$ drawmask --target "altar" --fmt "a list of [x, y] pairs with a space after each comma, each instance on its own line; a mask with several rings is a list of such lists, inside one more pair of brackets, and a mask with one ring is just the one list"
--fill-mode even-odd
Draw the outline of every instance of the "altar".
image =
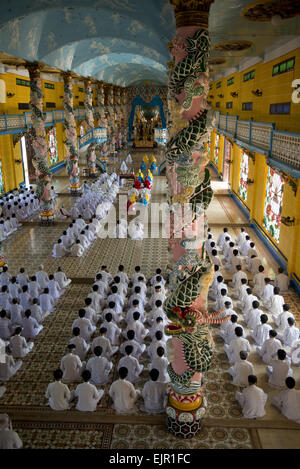
[[135, 111], [133, 126], [133, 136], [134, 144], [136, 148], [152, 148], [156, 145], [154, 132], [154, 128], [158, 126], [161, 122], [161, 120], [158, 106], [136, 106]]

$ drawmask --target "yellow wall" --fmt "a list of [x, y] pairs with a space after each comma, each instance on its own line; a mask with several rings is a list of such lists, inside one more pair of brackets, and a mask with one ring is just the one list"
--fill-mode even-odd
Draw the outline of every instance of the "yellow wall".
[[[297, 195], [288, 183], [284, 184], [282, 211], [282, 217], [295, 217], [295, 226], [287, 226], [282, 223], [280, 233], [279, 244], [273, 238], [273, 243], [284, 256], [288, 259], [287, 264], [287, 271], [291, 274], [296, 274], [299, 279], [300, 277], [300, 183], [298, 179], [297, 191]], [[254, 180], [254, 184], [249, 184], [246, 205], [242, 199], [239, 200], [249, 209], [251, 222], [256, 222], [259, 226], [263, 234], [270, 239], [272, 239], [271, 235], [263, 228], [263, 221], [265, 206], [265, 198], [268, 168], [265, 156], [255, 153], [255, 161], [249, 157], [249, 166], [248, 179]], [[229, 183], [230, 187], [238, 196], [239, 192], [241, 148], [234, 142], [231, 158], [233, 162], [230, 167], [230, 176]], [[215, 133], [213, 132], [211, 138], [212, 145], [211, 152], [211, 160], [214, 161], [214, 151]], [[222, 142], [220, 149], [224, 146], [224, 137], [222, 137]], [[220, 172], [221, 162], [217, 173], [221, 174]]]
[[[300, 105], [293, 103], [291, 101], [291, 97], [294, 90], [291, 86], [292, 82], [300, 77], [300, 48], [267, 63], [261, 62], [241, 72], [237, 72], [219, 80], [212, 82], [213, 86], [209, 93], [209, 98], [212, 106], [223, 114], [238, 115], [240, 120], [251, 120], [265, 122], [272, 122], [276, 123], [276, 128], [280, 130], [300, 133]], [[295, 63], [294, 70], [289, 72], [283, 73], [273, 77], [272, 74], [273, 66], [283, 61], [295, 56]], [[269, 104], [291, 102], [291, 112], [290, 115], [271, 115], [269, 112], [270, 108]], [[244, 74], [255, 69], [255, 78], [246, 82], [243, 81]], [[253, 102], [253, 111], [242, 111], [242, 105], [245, 102]], [[261, 97], [257, 97], [250, 91], [260, 89], [264, 92]], [[234, 83], [227, 87], [227, 80], [234, 76]], [[226, 102], [233, 102], [233, 109], [226, 109]], [[234, 98], [231, 96], [231, 92], [238, 92], [238, 97]], [[220, 88], [216, 88], [216, 84], [221, 81], [222, 84]], [[216, 102], [220, 102], [220, 107], [216, 108]], [[218, 97], [218, 94], [224, 94], [223, 98]]]

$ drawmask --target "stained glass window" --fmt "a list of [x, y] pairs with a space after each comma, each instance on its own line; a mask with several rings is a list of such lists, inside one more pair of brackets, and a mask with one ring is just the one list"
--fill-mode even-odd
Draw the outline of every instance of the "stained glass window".
[[2, 164], [0, 159], [0, 192], [1, 194], [5, 191], [4, 186], [3, 175], [2, 168]]
[[49, 148], [50, 164], [51, 166], [58, 162], [57, 140], [56, 135], [56, 128], [52, 128], [54, 129], [49, 130]]
[[267, 184], [266, 190], [265, 209], [264, 214], [263, 225], [271, 235], [278, 244], [279, 241], [281, 221], [282, 202], [283, 194], [284, 180], [278, 172], [274, 170], [270, 167], [268, 167]]
[[215, 156], [214, 161], [216, 165], [218, 165], [219, 157], [219, 134], [216, 134], [215, 137], [215, 149], [214, 147], [215, 152]]
[[249, 158], [247, 154], [243, 151], [242, 150], [241, 155], [240, 173], [239, 190], [239, 194], [242, 199], [246, 202], [247, 198], [247, 192], [248, 186], [247, 181], [248, 177], [249, 165]]

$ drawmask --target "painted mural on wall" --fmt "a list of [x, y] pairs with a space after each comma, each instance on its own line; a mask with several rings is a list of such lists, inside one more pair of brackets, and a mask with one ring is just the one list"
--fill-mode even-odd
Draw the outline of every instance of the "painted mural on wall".
[[219, 134], [216, 134], [215, 137], [214, 155], [214, 159], [215, 165], [218, 165], [219, 159]]
[[48, 144], [49, 152], [50, 164], [51, 166], [57, 163], [58, 161], [57, 141], [56, 130], [54, 127], [53, 129], [49, 130], [48, 137]]
[[282, 201], [283, 197], [284, 179], [279, 173], [270, 167], [268, 167], [267, 184], [266, 189], [265, 208], [264, 212], [263, 225], [277, 243], [279, 242], [281, 222]]
[[247, 154], [243, 151], [242, 150], [241, 155], [240, 171], [239, 190], [239, 194], [243, 201], [247, 202], [247, 194], [248, 186], [247, 179], [248, 181], [249, 163], [249, 158]]

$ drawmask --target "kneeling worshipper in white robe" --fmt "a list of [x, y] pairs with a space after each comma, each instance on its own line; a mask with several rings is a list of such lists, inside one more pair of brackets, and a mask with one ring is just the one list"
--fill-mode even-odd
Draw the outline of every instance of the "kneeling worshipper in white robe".
[[260, 318], [261, 324], [257, 325], [250, 335], [258, 346], [262, 346], [264, 342], [268, 339], [270, 330], [272, 330], [272, 328], [268, 323], [267, 325], [268, 320], [268, 316], [266, 314], [262, 314]]
[[50, 313], [49, 311], [45, 312], [43, 312], [39, 304], [38, 303], [38, 298], [33, 298], [31, 308], [30, 306], [31, 313], [31, 317], [32, 317], [40, 324], [43, 322], [46, 317], [50, 315]]
[[31, 317], [31, 310], [27, 309], [24, 314], [25, 316], [22, 323], [23, 328], [22, 332], [22, 336], [26, 338], [27, 339], [33, 339], [43, 330], [43, 326], [38, 323], [35, 318]]
[[270, 278], [265, 277], [265, 285], [262, 292], [261, 299], [266, 309], [270, 310], [271, 305], [271, 301], [274, 294], [274, 288], [272, 284], [269, 282], [271, 282]]
[[265, 416], [265, 406], [268, 396], [262, 389], [257, 386], [257, 377], [254, 375], [248, 375], [248, 386], [241, 392], [236, 392], [235, 397], [238, 402], [242, 408], [243, 418], [259, 418]]
[[256, 301], [256, 300], [252, 302], [252, 309], [248, 310], [246, 314], [244, 314], [243, 318], [247, 325], [250, 330], [254, 330], [260, 323], [261, 325], [261, 315], [265, 313], [260, 309], [259, 308], [260, 305], [258, 301]]
[[288, 325], [287, 320], [290, 317], [295, 320], [294, 315], [288, 310], [290, 310], [290, 306], [288, 304], [284, 304], [282, 307], [283, 311], [277, 316], [273, 316], [273, 319], [280, 332], [284, 332], [283, 331], [287, 326]]
[[125, 338], [127, 338], [127, 332], [132, 329], [135, 333], [135, 337], [138, 343], [143, 343], [145, 338], [149, 333], [148, 329], [146, 329], [144, 325], [140, 320], [141, 314], [137, 311], [133, 313], [133, 321], [128, 324], [127, 325], [126, 329], [122, 333]]
[[58, 282], [60, 289], [65, 289], [72, 281], [72, 280], [67, 278], [66, 274], [62, 271], [61, 267], [58, 267], [58, 269], [54, 276], [55, 281]]
[[119, 372], [119, 379], [113, 382], [109, 390], [109, 395], [113, 401], [113, 407], [118, 414], [129, 414], [136, 413], [137, 410], [135, 404], [140, 394], [140, 391], [136, 390], [131, 382], [126, 379], [128, 375], [128, 369], [125, 367], [123, 367], [118, 370]]
[[106, 337], [107, 329], [101, 325], [100, 330], [100, 336], [94, 338], [91, 347], [92, 352], [94, 352], [95, 348], [95, 347], [100, 346], [102, 349], [102, 356], [107, 358], [109, 360], [118, 350], [118, 346], [112, 346], [110, 340]]
[[11, 320], [8, 319], [6, 314], [7, 314], [5, 310], [1, 310], [0, 313], [0, 338], [5, 340], [10, 339], [10, 338], [14, 331]]
[[278, 273], [274, 280], [274, 286], [279, 288], [281, 293], [288, 293], [289, 287], [289, 281], [290, 283], [289, 277], [285, 274], [284, 273], [284, 269], [281, 267], [278, 268]]
[[167, 347], [167, 343], [164, 339], [163, 341], [163, 335], [161, 331], [157, 331], [155, 335], [155, 340], [153, 340], [147, 348], [147, 352], [149, 356], [151, 361], [158, 356], [157, 353], [157, 349], [160, 347], [164, 348], [165, 352], [166, 352]]
[[271, 365], [272, 360], [276, 357], [278, 350], [281, 349], [282, 345], [280, 341], [276, 338], [278, 333], [274, 330], [270, 330], [269, 333], [269, 338], [264, 342], [262, 346], [256, 346], [256, 350], [258, 354], [262, 357], [263, 362], [269, 365]]
[[232, 377], [233, 379], [232, 384], [236, 386], [243, 387], [249, 386], [248, 385], [248, 376], [254, 374], [254, 368], [251, 362], [247, 361], [248, 353], [244, 351], [240, 351], [240, 360], [236, 361], [234, 365], [230, 368], [229, 368], [228, 372]]
[[74, 392], [74, 397], [77, 397], [78, 399], [76, 406], [76, 409], [83, 412], [90, 411], [95, 411], [99, 402], [104, 394], [104, 390], [97, 390], [96, 386], [90, 383], [91, 376], [91, 372], [88, 370], [84, 370], [81, 375], [84, 382], [78, 385]]
[[29, 286], [25, 285], [22, 287], [22, 291], [19, 296], [20, 305], [21, 305], [24, 311], [30, 308], [31, 304], [32, 304], [32, 300], [28, 292], [28, 287]]
[[131, 345], [133, 346], [133, 350], [132, 355], [133, 356], [139, 360], [141, 355], [142, 355], [146, 348], [146, 344], [139, 344], [135, 339], [135, 333], [132, 329], [127, 332], [127, 340], [121, 344], [120, 349], [120, 353], [124, 355], [126, 354], [125, 349], [127, 345]]
[[284, 297], [283, 296], [278, 293], [280, 293], [280, 289], [278, 287], [274, 287], [274, 294], [270, 302], [270, 310], [273, 316], [273, 318], [277, 317], [283, 310], [283, 306], [285, 303]]
[[281, 392], [276, 396], [272, 397], [272, 405], [279, 409], [279, 410], [283, 415], [290, 420], [300, 423], [300, 391], [295, 389], [296, 382], [293, 377], [290, 376], [286, 378], [285, 382], [287, 390]]
[[231, 282], [228, 283], [229, 287], [233, 288], [235, 293], [235, 297], [238, 297], [238, 293], [241, 286], [241, 282], [242, 278], [246, 279], [246, 284], [247, 282], [247, 275], [246, 273], [242, 271], [242, 265], [238, 264], [237, 266], [236, 264], [236, 270], [235, 274], [234, 274]]
[[163, 383], [167, 383], [170, 382], [170, 377], [167, 371], [167, 369], [169, 362], [165, 355], [165, 349], [162, 347], [157, 347], [156, 352], [157, 356], [156, 357], [152, 359], [151, 363], [149, 365], [149, 370], [153, 369], [157, 369], [159, 372], [159, 377], [158, 381]]
[[153, 340], [155, 339], [155, 335], [157, 331], [161, 331], [163, 335], [163, 340], [167, 341], [167, 337], [165, 335], [165, 327], [168, 322], [168, 321], [164, 319], [160, 316], [158, 316], [155, 322], [149, 330], [149, 334], [152, 341]]
[[143, 388], [142, 392], [142, 396], [144, 400], [144, 411], [151, 414], [162, 413], [165, 411], [167, 397], [167, 384], [159, 380], [160, 374], [159, 369], [153, 368], [149, 371], [150, 380], [146, 382]]
[[236, 337], [231, 341], [229, 345], [225, 344], [224, 347], [226, 353], [229, 361], [232, 365], [233, 364], [238, 360], [239, 360], [240, 355], [240, 351], [245, 350], [248, 354], [252, 351], [251, 350], [250, 344], [248, 340], [242, 337], [243, 333], [243, 331], [241, 327], [236, 327], [235, 329], [235, 333]]
[[53, 311], [55, 307], [55, 301], [49, 293], [49, 289], [47, 288], [45, 288], [43, 292], [39, 297], [39, 303], [43, 313], [45, 313], [49, 312], [49, 313], [53, 312]]
[[299, 338], [299, 330], [298, 328], [294, 326], [295, 322], [296, 321], [292, 318], [290, 316], [287, 320], [287, 326], [284, 330], [282, 334], [278, 334], [278, 339], [281, 340], [281, 341], [284, 346], [288, 346], [291, 347], [294, 341], [298, 340]]
[[28, 284], [28, 292], [31, 298], [38, 298], [40, 293], [40, 288], [36, 278], [36, 276], [32, 276], [29, 283]]
[[264, 270], [265, 270], [263, 265], [260, 265], [258, 268], [258, 273], [255, 274], [253, 280], [253, 293], [260, 297], [261, 298], [265, 284], [265, 280], [266, 276], [264, 272]]
[[127, 368], [128, 371], [127, 380], [133, 383], [137, 381], [144, 368], [143, 365], [140, 365], [137, 359], [132, 355], [133, 351], [134, 350], [132, 345], [127, 345], [125, 348], [125, 356], [123, 356], [120, 360], [118, 364], [118, 370], [123, 367]]
[[42, 290], [48, 287], [49, 279], [47, 272], [46, 272], [42, 269], [44, 268], [43, 265], [40, 265], [39, 268], [40, 270], [37, 272], [35, 274], [36, 277], [40, 287]]
[[45, 396], [48, 400], [48, 405], [54, 410], [60, 411], [61, 410], [67, 410], [71, 408], [71, 403], [70, 405], [71, 397], [71, 393], [67, 385], [62, 383], [63, 371], [60, 369], [58, 369], [53, 372], [54, 382], [49, 383], [46, 391]]
[[247, 232], [246, 233], [245, 228], [241, 228], [241, 232], [238, 236], [235, 241], [238, 246], [241, 246], [244, 242], [246, 238], [246, 236], [249, 236]]
[[286, 378], [289, 376], [293, 376], [293, 371], [290, 367], [289, 361], [287, 359], [287, 355], [285, 350], [279, 349], [277, 352], [277, 359], [271, 360], [271, 365], [267, 367], [267, 373], [269, 377], [268, 384], [272, 387], [280, 388], [284, 387]]
[[13, 356], [6, 353], [5, 354], [3, 358], [4, 361], [0, 361], [0, 381], [8, 381], [11, 377], [15, 375], [22, 365], [22, 361], [20, 360], [14, 360]]
[[76, 326], [73, 330], [73, 334], [74, 336], [71, 340], [70, 338], [69, 344], [74, 344], [76, 348], [75, 349], [74, 353], [79, 356], [80, 360], [85, 360], [86, 355], [90, 349], [90, 345], [86, 342], [84, 338], [80, 336], [80, 328]]
[[115, 285], [111, 287], [111, 293], [107, 298], [107, 304], [112, 301], [115, 302], [115, 310], [117, 314], [122, 314], [124, 305], [124, 298], [116, 292], [118, 292], [118, 288]]
[[142, 222], [137, 220], [134, 220], [130, 222], [128, 226], [128, 233], [131, 239], [134, 240], [143, 240], [144, 236], [144, 226]]
[[78, 312], [79, 317], [75, 320], [74, 321], [72, 325], [72, 332], [75, 327], [78, 327], [80, 330], [80, 337], [83, 337], [87, 343], [90, 343], [91, 339], [91, 337], [94, 333], [96, 329], [96, 328], [89, 319], [85, 317], [85, 311], [82, 307]]
[[85, 309], [84, 307], [85, 313], [85, 317], [89, 319], [91, 319], [90, 320], [95, 327], [100, 319], [100, 314], [97, 314], [95, 310], [92, 307], [92, 299], [91, 297], [87, 297], [86, 299], [85, 297]]
[[22, 287], [28, 284], [29, 280], [29, 278], [27, 274], [26, 275], [25, 270], [24, 268], [20, 268], [20, 272], [16, 277], [17, 281], [21, 288]]
[[106, 384], [108, 381], [108, 377], [111, 370], [114, 364], [106, 358], [103, 354], [103, 350], [101, 346], [96, 346], [93, 351], [95, 355], [89, 359], [85, 368], [90, 371], [91, 375], [91, 380], [90, 378], [91, 383], [97, 386]]
[[68, 352], [62, 359], [61, 362], [60, 367], [63, 372], [63, 382], [69, 383], [81, 381], [81, 374], [85, 367], [85, 362], [81, 362], [80, 358], [75, 353], [75, 348], [76, 348], [74, 344], [70, 344], [67, 346]]
[[64, 290], [61, 290], [58, 283], [54, 278], [54, 275], [50, 274], [52, 275], [49, 275], [49, 280], [48, 287], [50, 296], [54, 299], [54, 301], [59, 299], [59, 298], [64, 292]]
[[114, 323], [119, 324], [123, 321], [123, 317], [121, 314], [117, 314], [114, 308], [115, 308], [115, 303], [113, 302], [109, 302], [108, 306], [109, 307], [102, 310], [101, 317], [102, 321], [105, 321], [105, 318], [106, 314], [110, 313], [112, 315], [112, 319]]
[[59, 258], [63, 257], [69, 254], [70, 251], [66, 249], [64, 245], [63, 244], [61, 239], [58, 239], [57, 243], [53, 245], [52, 257]]
[[22, 441], [18, 435], [14, 430], [13, 432], [11, 421], [8, 415], [9, 414], [0, 414], [0, 450], [7, 449], [20, 449], [24, 446], [23, 445]]
[[167, 320], [167, 317], [162, 307], [162, 302], [161, 300], [157, 300], [155, 303], [154, 307], [149, 311], [147, 319], [148, 325], [149, 323], [151, 327], [155, 322], [157, 318], [157, 317], [161, 317], [166, 320]]
[[219, 333], [219, 334], [223, 339], [225, 343], [225, 344], [229, 345], [234, 338], [236, 337], [235, 333], [235, 329], [239, 327], [241, 328], [243, 332], [243, 336], [246, 337], [243, 327], [239, 324], [238, 323], [238, 317], [236, 314], [232, 314], [230, 318], [230, 321], [228, 321], [222, 324], [222, 328], [220, 328]]
[[113, 322], [112, 314], [108, 312], [105, 316], [105, 319], [101, 326], [107, 329], [106, 337], [110, 340], [112, 346], [118, 346], [120, 343], [120, 338], [122, 330], [119, 328], [115, 322]]
[[218, 295], [214, 308], [215, 311], [224, 310], [226, 301], [227, 302], [229, 302], [231, 306], [232, 309], [233, 307], [233, 303], [231, 299], [227, 294], [227, 293], [226, 289], [221, 288], [220, 295]]
[[83, 245], [81, 244], [79, 239], [77, 239], [73, 245], [71, 249], [71, 256], [74, 257], [81, 257], [84, 252], [85, 249]]
[[22, 331], [22, 327], [16, 327], [14, 334], [10, 339], [9, 348], [14, 358], [22, 358], [26, 356], [32, 349], [34, 347], [34, 343], [32, 342], [27, 343], [25, 337], [21, 336]]
[[139, 300], [135, 299], [132, 303], [132, 307], [129, 307], [129, 309], [127, 311], [125, 319], [126, 323], [128, 324], [134, 321], [133, 315], [135, 312], [139, 312], [140, 314], [140, 318], [139, 320], [144, 323], [146, 322], [146, 318], [144, 315], [144, 307], [140, 302]]
[[23, 320], [24, 311], [22, 307], [20, 306], [18, 298], [13, 298], [12, 301], [12, 305], [11, 303], [9, 311], [10, 313], [10, 318], [11, 324], [17, 324], [21, 325]]

